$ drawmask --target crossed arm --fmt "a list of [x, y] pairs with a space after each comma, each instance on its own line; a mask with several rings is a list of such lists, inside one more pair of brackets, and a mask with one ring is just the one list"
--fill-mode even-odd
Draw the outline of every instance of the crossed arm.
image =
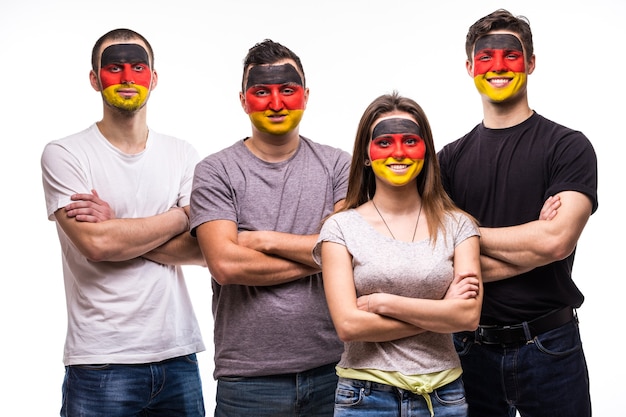
[[470, 237], [456, 247], [454, 255], [454, 278], [444, 298], [439, 300], [414, 298], [384, 293], [376, 293], [357, 297], [353, 276], [352, 259], [345, 246], [331, 242], [322, 242], [322, 263], [324, 286], [331, 316], [339, 337], [344, 341], [361, 341], [378, 342], [395, 340], [429, 331], [444, 333], [466, 330], [474, 330], [478, 325], [482, 302], [482, 284], [479, 261], [479, 244], [478, 237]]
[[[199, 244], [213, 278], [222, 285], [232, 284], [256, 286], [265, 286], [282, 284], [308, 276], [321, 271], [312, 258], [312, 250], [317, 240], [318, 235], [300, 235], [271, 231], [254, 231], [238, 232], [236, 223], [228, 220], [214, 220], [202, 224], [195, 230]], [[343, 200], [335, 204], [335, 211], [343, 204]]]
[[539, 219], [525, 224], [515, 226], [499, 228], [481, 228], [481, 265], [484, 282], [488, 282], [500, 280], [512, 277], [550, 263], [563, 259], [571, 254], [591, 214], [592, 204], [588, 197], [581, 193], [572, 191], [564, 191], [547, 200], [544, 206]]
[[118, 219], [108, 203], [100, 198], [96, 191], [92, 190], [92, 194], [86, 193], [75, 194], [71, 197], [73, 202], [55, 212], [56, 221], [81, 253], [90, 260], [95, 262], [110, 261], [114, 262], [127, 260], [142, 256], [147, 259], [164, 264], [189, 264], [204, 265], [204, 260], [196, 242], [189, 234], [188, 206], [184, 208], [174, 207], [166, 212], [153, 216], [142, 218]]

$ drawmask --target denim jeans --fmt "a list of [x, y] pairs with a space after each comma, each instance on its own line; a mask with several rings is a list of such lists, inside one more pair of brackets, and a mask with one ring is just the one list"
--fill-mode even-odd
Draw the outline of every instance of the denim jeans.
[[[374, 417], [431, 417], [425, 398], [421, 395], [389, 385], [354, 379], [339, 378], [335, 400], [335, 410], [334, 417], [361, 417], [365, 416]], [[440, 388], [429, 394], [431, 399], [435, 417], [467, 417], [467, 404], [465, 400], [465, 394], [462, 380], [460, 378], [455, 381]]]
[[215, 417], [240, 417], [244, 416], [265, 417], [332, 417], [333, 413], [333, 401], [337, 380], [334, 363], [310, 370], [292, 374], [257, 377], [219, 377], [217, 384], [217, 389]]
[[201, 383], [196, 355], [192, 354], [156, 363], [132, 365], [113, 364], [93, 365], [77, 365], [67, 366], [63, 386], [63, 401], [60, 416], [66, 417], [137, 417], [158, 416], [162, 417], [205, 416]]
[[464, 382], [466, 389], [470, 417], [514, 417], [517, 409], [521, 417], [591, 417], [591, 408], [588, 371], [582, 347], [577, 321], [574, 320], [560, 327], [546, 332], [525, 343], [504, 345], [481, 344], [475, 338], [473, 333], [459, 333], [454, 336], [455, 345], [462, 362]]

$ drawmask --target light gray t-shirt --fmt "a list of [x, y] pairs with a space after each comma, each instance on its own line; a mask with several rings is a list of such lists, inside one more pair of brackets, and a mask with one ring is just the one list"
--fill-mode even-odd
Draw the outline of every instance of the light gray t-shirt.
[[[435, 247], [429, 239], [413, 242], [398, 241], [380, 233], [371, 226], [355, 209], [332, 215], [324, 224], [314, 252], [315, 261], [320, 262], [321, 242], [326, 241], [337, 243], [345, 246], [353, 258], [354, 280], [358, 296], [381, 292], [410, 297], [430, 299], [442, 299], [453, 279], [453, 259], [455, 247], [468, 238], [479, 234], [477, 227], [464, 215], [457, 213], [448, 215], [445, 220], [446, 238], [440, 230]], [[418, 335], [388, 342], [347, 342], [339, 366], [345, 368], [397, 371], [407, 375], [427, 374], [459, 367], [460, 363], [450, 334], [426, 332]]]
[[[318, 234], [322, 219], [332, 213], [335, 203], [345, 198], [351, 156], [347, 152], [301, 137], [299, 148], [290, 159], [277, 163], [267, 163], [250, 152], [242, 141], [205, 158], [196, 166], [191, 201], [191, 222], [192, 234], [201, 223], [221, 219], [236, 222], [239, 231], [270, 230], [303, 235]], [[213, 303], [215, 355], [215, 377], [228, 376], [259, 376], [298, 372], [339, 361], [343, 346], [333, 326], [325, 299], [321, 274], [311, 276], [280, 285], [267, 286], [220, 285], [213, 279]]]

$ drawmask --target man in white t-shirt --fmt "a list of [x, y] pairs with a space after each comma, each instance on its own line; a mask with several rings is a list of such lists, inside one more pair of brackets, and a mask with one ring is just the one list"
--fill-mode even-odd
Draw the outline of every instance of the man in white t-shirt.
[[183, 276], [181, 264], [205, 265], [195, 238], [190, 237], [188, 213], [193, 171], [199, 158], [195, 149], [185, 141], [157, 133], [147, 127], [146, 103], [157, 81], [152, 48], [145, 38], [131, 29], [115, 29], [102, 36], [93, 47], [91, 86], [103, 96], [103, 118], [83, 131], [47, 144], [41, 158], [43, 183], [49, 219], [56, 222], [62, 253], [68, 320], [64, 357], [65, 371], [61, 416], [119, 416], [140, 415], [205, 416], [200, 376], [195, 354], [205, 349]]

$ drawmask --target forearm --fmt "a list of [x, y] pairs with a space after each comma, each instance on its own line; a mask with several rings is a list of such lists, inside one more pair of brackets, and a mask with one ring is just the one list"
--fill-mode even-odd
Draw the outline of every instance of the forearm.
[[194, 265], [206, 267], [206, 263], [203, 256], [196, 239], [192, 236], [186, 231], [171, 239], [162, 245], [144, 254], [143, 257], [152, 261], [166, 265]]
[[362, 311], [357, 309], [351, 309], [347, 314], [343, 313], [341, 317], [333, 317], [333, 321], [338, 334], [342, 341], [381, 342], [391, 341], [416, 335], [426, 331], [412, 324], [389, 317], [382, 316], [373, 312]]
[[231, 284], [255, 286], [266, 286], [282, 284], [314, 274], [320, 270], [290, 260], [270, 255], [229, 242], [224, 242], [223, 246], [219, 251], [212, 251], [208, 249], [203, 249], [209, 270], [216, 281], [223, 285]]
[[448, 333], [460, 331], [470, 331], [475, 329], [478, 325], [481, 308], [482, 297], [462, 299], [446, 299], [438, 300], [413, 298], [381, 293], [370, 295], [370, 310], [378, 314], [406, 322], [429, 331], [440, 333]]
[[483, 282], [492, 282], [509, 278], [516, 276], [534, 269], [531, 267], [524, 267], [513, 265], [485, 255], [481, 255], [481, 269]]
[[143, 255], [168, 241], [173, 237], [189, 229], [187, 217], [182, 209], [173, 209], [161, 214], [145, 218], [125, 219], [113, 219], [95, 223], [82, 222], [67, 216], [62, 208], [54, 214], [62, 228], [83, 255], [93, 262], [109, 261], [113, 262], [129, 260]]
[[239, 233], [238, 238], [238, 244], [265, 254], [280, 257], [319, 270], [318, 266], [313, 259], [312, 254], [312, 250], [317, 240], [318, 235], [298, 235], [287, 233], [272, 231], [248, 231]]
[[481, 236], [480, 240], [481, 250], [481, 254], [521, 268], [533, 268], [547, 264], [556, 260], [551, 249], [550, 237], [546, 232], [542, 230], [547, 222], [538, 220], [523, 225], [501, 228], [480, 228]]

